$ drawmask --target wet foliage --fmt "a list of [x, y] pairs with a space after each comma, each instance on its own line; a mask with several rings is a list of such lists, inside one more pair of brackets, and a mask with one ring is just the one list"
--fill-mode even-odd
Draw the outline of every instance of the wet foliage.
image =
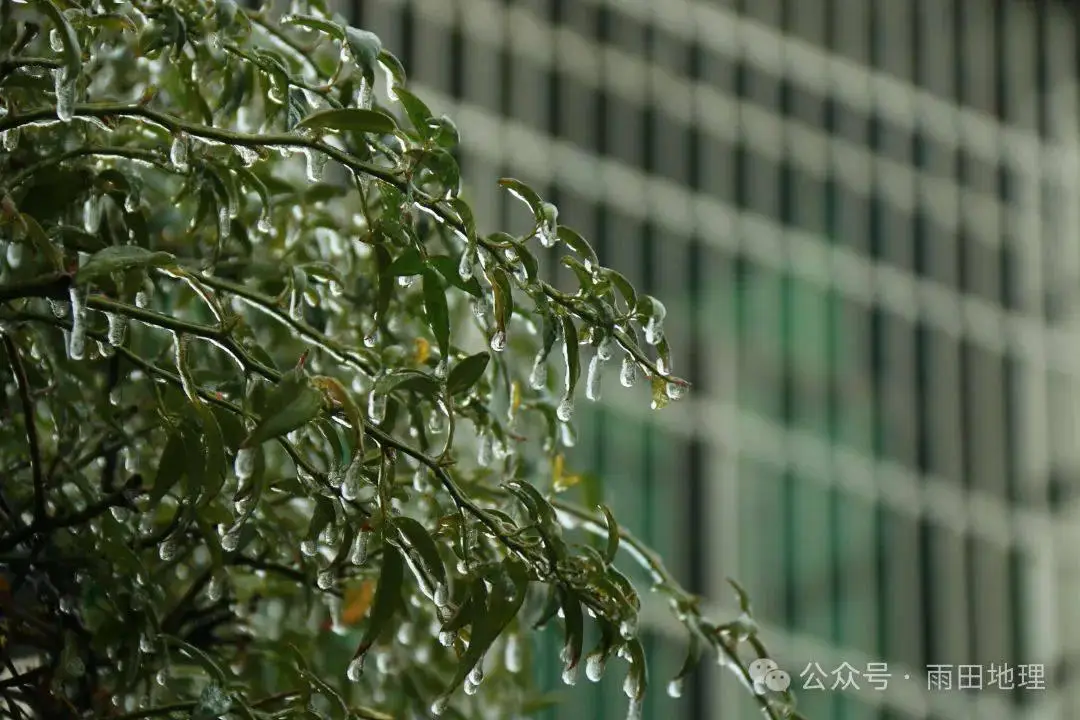
[[[633, 718], [649, 685], [639, 629], [640, 591], [619, 566], [643, 567], [687, 630], [689, 653], [671, 695], [706, 652], [718, 658], [752, 689], [747, 662], [766, 655], [742, 592], [743, 615], [729, 624], [711, 623], [649, 548], [620, 526], [606, 507], [578, 507], [559, 493], [576, 402], [598, 399], [605, 369], [656, 409], [684, 396], [689, 384], [672, 374], [662, 304], [601, 263], [586, 240], [560, 222], [556, 208], [518, 180], [500, 181], [534, 221], [530, 233], [481, 232], [464, 197], [454, 153], [459, 130], [410, 91], [402, 65], [377, 37], [328, 13], [321, 2], [298, 3], [283, 17], [230, 2], [0, 1], [0, 6], [0, 376], [4, 389], [0, 433], [0, 617], [8, 677], [0, 681], [0, 711], [16, 717], [520, 717], [550, 701], [531, 684], [530, 633], [551, 622], [565, 633], [563, 680], [573, 685], [579, 666], [596, 682], [617, 656]], [[791, 714], [791, 695], [755, 688], [762, 708], [771, 718]], [[577, 288], [563, 291], [542, 280], [541, 264], [557, 262], [571, 269]], [[600, 643], [585, 647], [586, 628]]]

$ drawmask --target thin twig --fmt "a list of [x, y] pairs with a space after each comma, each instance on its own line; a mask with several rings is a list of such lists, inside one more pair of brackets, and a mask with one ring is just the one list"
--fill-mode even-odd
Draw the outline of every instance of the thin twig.
[[16, 345], [9, 334], [3, 333], [3, 341], [17, 386], [23, 410], [26, 433], [33, 479], [34, 502], [34, 519], [29, 532], [41, 527], [47, 522], [46, 493], [45, 483], [42, 471], [42, 463], [34, 409], [29, 392], [28, 380]]

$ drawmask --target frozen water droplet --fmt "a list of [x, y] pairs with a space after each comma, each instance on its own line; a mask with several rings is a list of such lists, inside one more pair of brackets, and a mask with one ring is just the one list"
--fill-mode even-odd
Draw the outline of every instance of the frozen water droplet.
[[149, 303], [149, 296], [147, 292], [143, 290], [140, 290], [136, 292], [135, 303], [138, 308], [146, 308]]
[[492, 436], [486, 431], [480, 434], [478, 438], [477, 463], [481, 467], [485, 467], [491, 464], [493, 457]]
[[317, 551], [317, 543], [313, 540], [309, 538], [302, 541], [300, 545], [300, 549], [302, 554], [307, 557], [313, 557]]
[[77, 657], [71, 657], [68, 661], [65, 668], [67, 673], [71, 676], [76, 677], [82, 676], [85, 671], [85, 666], [81, 658]]
[[363, 479], [361, 471], [362, 467], [362, 461], [357, 452], [353, 457], [345, 473], [343, 481], [341, 485], [340, 491], [342, 498], [348, 501], [356, 500], [360, 493]]
[[431, 705], [430, 710], [433, 715], [437, 716], [441, 715], [445, 712], [449, 705], [450, 698], [446, 694], [437, 698]]
[[631, 356], [628, 355], [623, 357], [620, 372], [620, 382], [623, 386], [628, 388], [633, 386], [636, 381], [637, 371], [637, 367], [636, 363]]
[[258, 152], [251, 148], [240, 145], [233, 145], [234, 150], [240, 158], [242, 163], [246, 167], [250, 167], [258, 161], [259, 157]]
[[255, 451], [251, 448], [240, 448], [236, 454], [234, 464], [234, 472], [238, 480], [243, 481], [250, 479], [254, 473], [255, 457]]
[[629, 698], [633, 699], [638, 695], [640, 686], [638, 672], [637, 674], [636, 670], [632, 664], [624, 680], [623, 687], [624, 694]]
[[686, 395], [687, 387], [682, 384], [674, 382], [668, 382], [666, 385], [665, 392], [669, 399], [674, 400], [682, 399]]
[[439, 608], [445, 608], [448, 604], [449, 600], [448, 593], [448, 589], [445, 584], [439, 583], [434, 590], [433, 598], [434, 604]]
[[372, 422], [377, 423], [381, 423], [385, 417], [387, 404], [387, 399], [386, 395], [373, 391], [369, 394], [368, 403], [368, 415]]
[[153, 653], [154, 649], [154, 640], [148, 635], [142, 635], [140, 638], [139, 647], [140, 651], [145, 654]]
[[596, 401], [600, 399], [601, 383], [601, 361], [599, 355], [594, 355], [589, 364], [586, 383], [586, 398], [592, 401]]
[[447, 376], [449, 367], [447, 358], [443, 357], [438, 362], [434, 370], [435, 376], [440, 379], [445, 379]]
[[317, 575], [316, 583], [319, 589], [324, 590], [329, 590], [333, 585], [335, 580], [335, 576], [332, 569], [325, 569]]
[[477, 692], [479, 688], [476, 684], [472, 683], [470, 679], [466, 678], [462, 685], [464, 693], [468, 696], [474, 696]]
[[602, 362], [606, 362], [613, 357], [615, 343], [610, 335], [606, 335], [600, 342], [597, 348], [597, 355]]
[[269, 234], [272, 230], [272, 223], [270, 213], [264, 209], [259, 218], [256, 225], [257, 229], [260, 233]]
[[411, 645], [415, 638], [415, 632], [414, 625], [410, 622], [403, 622], [398, 628], [396, 636], [399, 643], [403, 645]]
[[362, 531], [357, 534], [353, 544], [350, 556], [350, 562], [354, 565], [359, 566], [363, 566], [366, 562], [368, 554], [368, 532]]
[[462, 254], [459, 262], [458, 271], [459, 276], [463, 282], [467, 282], [472, 276], [475, 259], [468, 250]]
[[684, 682], [682, 678], [677, 678], [669, 681], [667, 688], [667, 694], [672, 698], [678, 698], [682, 697], [684, 688]]
[[542, 212], [543, 218], [540, 225], [538, 235], [541, 245], [546, 248], [552, 248], [557, 242], [557, 224], [558, 212], [557, 207], [550, 203], [545, 202], [542, 207]]
[[365, 109], [371, 109], [373, 102], [373, 85], [364, 74], [362, 77], [358, 89], [356, 102], [358, 108]]
[[577, 679], [576, 666], [574, 667], [566, 667], [563, 669], [561, 679], [564, 684], [570, 686], [576, 685]]
[[648, 344], [653, 345], [659, 344], [663, 337], [662, 321], [652, 316], [647, 322], [645, 328], [645, 339]]
[[110, 506], [110, 512], [116, 521], [121, 522], [126, 522], [130, 515], [130, 512], [127, 508], [118, 506]]
[[643, 715], [643, 702], [636, 698], [631, 698], [628, 708], [627, 720], [641, 720]]
[[188, 160], [188, 146], [187, 139], [181, 134], [177, 134], [173, 139], [170, 150], [170, 161], [174, 168], [179, 172], [185, 172], [189, 169]]
[[491, 349], [496, 352], [501, 352], [505, 350], [507, 343], [507, 338], [505, 330], [498, 330], [491, 336], [490, 345]]
[[17, 269], [22, 263], [24, 251], [23, 245], [21, 243], [11, 242], [7, 246], [6, 257], [8, 265], [13, 269]]
[[428, 420], [428, 428], [429, 432], [437, 434], [442, 432], [445, 426], [444, 417], [443, 413], [437, 408], [432, 410]]
[[122, 395], [119, 387], [115, 387], [110, 391], [109, 396], [109, 401], [112, 406], [119, 406], [122, 401]]
[[158, 685], [162, 687], [166, 686], [168, 679], [168, 672], [164, 669], [160, 669], [155, 675], [155, 681]]
[[484, 676], [482, 665], [482, 659], [472, 668], [468, 676], [469, 681], [478, 686], [483, 682]]
[[348, 664], [346, 672], [347, 678], [352, 682], [358, 682], [363, 675], [365, 655], [361, 654], [356, 657]]
[[210, 683], [205, 687], [200, 695], [194, 716], [217, 717], [228, 712], [232, 704], [231, 698], [223, 688], [216, 683]]
[[586, 659], [586, 677], [592, 682], [599, 682], [602, 678], [605, 667], [605, 659], [602, 653], [597, 652], [589, 655]]
[[374, 329], [364, 337], [363, 340], [365, 347], [370, 348], [374, 348], [378, 344], [379, 338], [379, 333], [377, 329]]
[[50, 46], [53, 51], [58, 53], [64, 50], [63, 40], [59, 30], [53, 27], [50, 31], [49, 36]]
[[524, 663], [524, 649], [521, 639], [517, 633], [511, 633], [507, 638], [504, 653], [504, 661], [507, 671], [511, 673], [519, 673], [523, 669]]
[[205, 593], [208, 600], [215, 602], [219, 600], [223, 597], [225, 589], [225, 579], [218, 575], [212, 575], [205, 588]]
[[63, 318], [67, 315], [67, 311], [68, 307], [66, 303], [62, 302], [50, 297], [48, 301], [52, 314], [58, 319]]
[[456, 633], [449, 631], [440, 631], [438, 638], [439, 644], [447, 648], [452, 646], [457, 638]]
[[529, 378], [529, 385], [534, 390], [541, 390], [546, 386], [547, 380], [547, 366], [542, 352], [536, 355]]
[[574, 409], [572, 397], [566, 395], [560, 402], [556, 410], [556, 415], [559, 420], [564, 423], [570, 422], [573, 416]]
[[159, 548], [159, 555], [160, 559], [167, 562], [173, 560], [178, 553], [178, 544], [172, 539], [170, 538], [163, 541]]
[[231, 232], [231, 220], [227, 206], [223, 206], [218, 208], [218, 231], [220, 239], [224, 239], [230, 236]]
[[226, 533], [221, 539], [221, 545], [223, 550], [227, 552], [234, 552], [239, 547], [240, 539], [240, 532], [237, 530], [233, 530]]
[[620, 623], [619, 630], [620, 634], [624, 639], [629, 640], [636, 636], [638, 628], [638, 622], [636, 616], [633, 616], [624, 620]]
[[66, 123], [73, 119], [76, 90], [76, 84], [77, 76], [69, 79], [66, 66], [53, 69], [57, 118]]
[[322, 180], [324, 171], [328, 158], [324, 153], [308, 148], [303, 148], [306, 159], [306, 172], [307, 180], [312, 183], [316, 183]]
[[114, 313], [106, 313], [108, 324], [108, 341], [110, 345], [117, 347], [123, 345], [126, 334], [127, 326], [127, 317]]

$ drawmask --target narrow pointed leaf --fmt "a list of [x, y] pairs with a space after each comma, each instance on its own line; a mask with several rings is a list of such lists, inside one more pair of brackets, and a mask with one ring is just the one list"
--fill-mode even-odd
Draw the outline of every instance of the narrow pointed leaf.
[[505, 330], [512, 316], [514, 305], [510, 281], [506, 272], [500, 267], [496, 267], [492, 270], [491, 278], [494, 295], [494, 308], [496, 324], [500, 330]]
[[618, 549], [620, 541], [620, 530], [612, 512], [606, 505], [601, 504], [599, 507], [605, 518], [607, 531], [607, 542], [604, 556], [607, 565], [614, 562]]
[[407, 516], [399, 516], [393, 521], [397, 528], [405, 538], [409, 546], [419, 554], [424, 564], [425, 568], [437, 582], [445, 585], [447, 581], [447, 573], [435, 542], [425, 527], [419, 522]]
[[447, 382], [447, 390], [450, 395], [456, 395], [466, 392], [474, 386], [483, 375], [489, 363], [490, 357], [488, 352], [484, 351], [465, 358], [452, 368], [449, 374]]
[[576, 387], [577, 382], [580, 376], [580, 364], [579, 345], [577, 329], [571, 316], [562, 316], [562, 322], [564, 345], [564, 358], [566, 365], [566, 391], [568, 395], [572, 395]]
[[76, 275], [76, 283], [81, 285], [103, 276], [136, 268], [159, 267], [170, 264], [174, 259], [171, 254], [164, 252], [153, 252], [142, 247], [134, 245], [125, 245], [121, 246], [110, 246], [93, 254], [85, 264], [80, 267]]
[[294, 130], [309, 130], [317, 132], [339, 132], [344, 131], [386, 134], [392, 133], [396, 130], [396, 126], [391, 116], [379, 111], [360, 108], [343, 108], [328, 110], [316, 113], [305, 118], [295, 126]]
[[423, 289], [425, 310], [428, 324], [433, 334], [442, 356], [446, 357], [450, 351], [450, 335], [449, 312], [443, 284], [436, 273], [427, 269], [423, 274]]
[[581, 258], [587, 269], [591, 270], [595, 269], [598, 264], [598, 260], [595, 251], [583, 237], [575, 231], [566, 226], [560, 225], [557, 229], [557, 237], [561, 240]]
[[566, 588], [561, 588], [561, 605], [565, 627], [565, 637], [564, 646], [568, 654], [566, 667], [571, 669], [576, 667], [581, 657], [584, 638], [584, 620], [580, 601], [574, 593]]
[[502, 178], [497, 182], [500, 186], [506, 189], [512, 194], [527, 205], [533, 213], [538, 223], [543, 220], [543, 202], [538, 193], [521, 181], [513, 178]]
[[383, 547], [383, 562], [369, 618], [369, 623], [362, 640], [354, 656], [357, 657], [366, 653], [390, 623], [401, 602], [401, 593], [404, 575], [404, 564], [400, 552], [392, 545], [386, 543]]
[[275, 412], [264, 416], [242, 445], [248, 447], [285, 434], [304, 425], [317, 417], [323, 408], [323, 395], [305, 380], [301, 382], [277, 386], [271, 398]]

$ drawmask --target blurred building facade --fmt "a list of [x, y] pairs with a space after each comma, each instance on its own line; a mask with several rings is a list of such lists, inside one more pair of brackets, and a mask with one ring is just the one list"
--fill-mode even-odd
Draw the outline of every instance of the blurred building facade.
[[[603, 402], [582, 412], [576, 463], [600, 473], [619, 518], [670, 558], [673, 570], [725, 620], [738, 614], [724, 576], [739, 578], [753, 598], [767, 644], [794, 680], [801, 710], [810, 718], [1080, 718], [1080, 518], [1075, 495], [1080, 467], [1080, 187], [1078, 155], [1076, 12], [1066, 4], [968, 0], [358, 0], [337, 5], [355, 23], [373, 31], [403, 60], [420, 94], [461, 129], [463, 177], [483, 228], [520, 226], [520, 208], [494, 185], [503, 174], [526, 180], [560, 206], [560, 219], [593, 240], [602, 261], [666, 302], [675, 372], [697, 384], [688, 400], [652, 413], [645, 391], [620, 389], [611, 370]], [[707, 666], [681, 701], [663, 697], [664, 676], [681, 663], [682, 637], [658, 618], [651, 649], [658, 662], [647, 718], [753, 717], [753, 705], [721, 669]], [[623, 718], [619, 677], [578, 690], [557, 718]], [[888, 687], [833, 688], [845, 663], [863, 674], [870, 663], [887, 663]], [[927, 690], [928, 666], [951, 665], [952, 690]], [[825, 690], [802, 689], [811, 662], [826, 673]]]

